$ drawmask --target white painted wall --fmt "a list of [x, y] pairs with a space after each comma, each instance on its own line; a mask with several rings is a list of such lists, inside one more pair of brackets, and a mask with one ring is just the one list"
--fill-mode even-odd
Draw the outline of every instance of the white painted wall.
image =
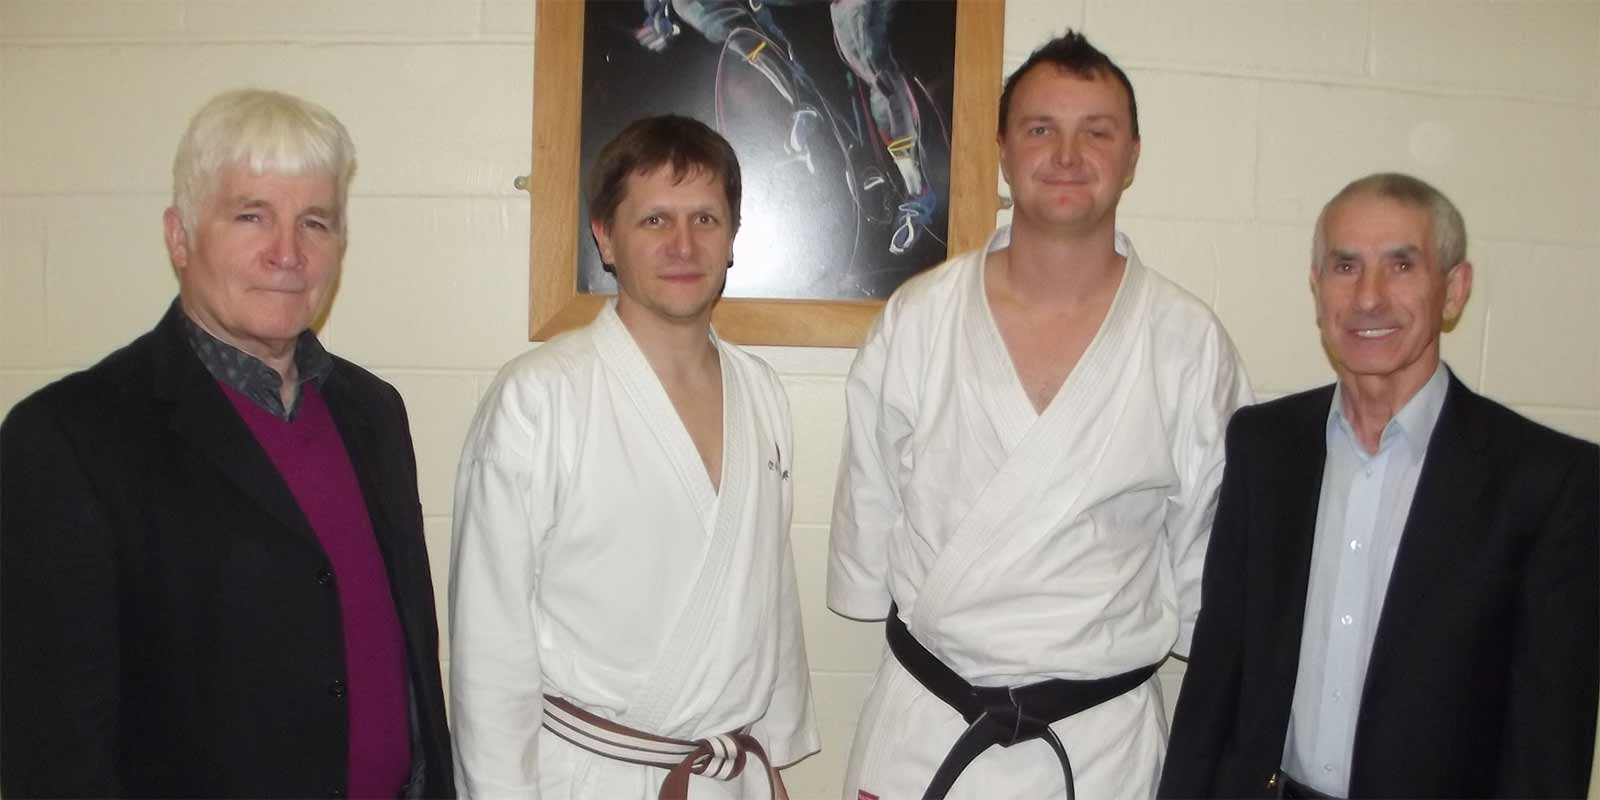
[[[161, 243], [159, 214], [168, 201], [170, 159], [189, 114], [215, 92], [248, 84], [286, 90], [324, 103], [348, 124], [360, 150], [344, 283], [323, 338], [333, 350], [378, 370], [405, 393], [415, 430], [423, 502], [441, 599], [447, 565], [451, 481], [458, 450], [477, 397], [498, 365], [529, 346], [525, 341], [528, 201], [510, 182], [529, 168], [532, 0], [0, 0], [0, 413], [40, 385], [92, 362], [153, 324], [176, 289]], [[1123, 220], [1146, 260], [1215, 305], [1247, 360], [1258, 391], [1270, 397], [1327, 381], [1331, 375], [1318, 346], [1305, 279], [1311, 220], [1325, 198], [1353, 177], [1386, 168], [1418, 173], [1452, 195], [1466, 216], [1478, 271], [1466, 318], [1446, 339], [1445, 356], [1467, 383], [1556, 428], [1600, 440], [1600, 1], [1529, 0], [1011, 0], [1007, 13], [1006, 72], [1048, 35], [1079, 26], [1128, 69], [1139, 93], [1145, 146], [1138, 181], [1125, 200]], [[843, 420], [841, 386], [850, 351], [761, 348], [783, 374], [797, 415], [796, 543], [825, 751], [790, 773], [796, 798], [834, 797], [857, 710], [881, 648], [880, 630], [831, 616], [822, 602], [826, 531]]]

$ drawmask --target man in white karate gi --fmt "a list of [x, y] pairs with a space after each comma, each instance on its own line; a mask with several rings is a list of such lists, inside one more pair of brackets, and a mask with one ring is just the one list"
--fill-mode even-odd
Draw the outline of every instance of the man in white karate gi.
[[1007, 81], [1001, 99], [998, 144], [1014, 203], [1012, 226], [997, 231], [982, 252], [964, 254], [909, 281], [892, 297], [855, 360], [847, 384], [848, 432], [836, 497], [828, 578], [828, 604], [842, 616], [887, 621], [889, 646], [862, 713], [845, 782], [846, 800], [930, 797], [1013, 798], [1073, 797], [1100, 800], [1154, 795], [1167, 729], [1154, 669], [1170, 652], [1185, 654], [1199, 605], [1199, 581], [1223, 463], [1223, 432], [1232, 410], [1251, 399], [1243, 366], [1219, 322], [1204, 304], [1144, 265], [1114, 223], [1120, 195], [1132, 183], [1140, 145], [1133, 90], [1124, 73], [1080, 35], [1070, 32], [1038, 49]]
[[790, 413], [777, 375], [766, 363], [718, 339], [709, 323], [723, 286], [739, 221], [740, 169], [724, 138], [698, 121], [670, 115], [635, 121], [600, 152], [589, 193], [591, 225], [603, 261], [617, 277], [619, 294], [588, 327], [560, 336], [507, 364], [487, 392], [466, 440], [456, 485], [450, 602], [450, 691], [458, 790], [463, 797], [622, 798], [671, 797], [722, 798], [784, 797], [776, 769], [818, 750], [789, 535], [792, 507]]

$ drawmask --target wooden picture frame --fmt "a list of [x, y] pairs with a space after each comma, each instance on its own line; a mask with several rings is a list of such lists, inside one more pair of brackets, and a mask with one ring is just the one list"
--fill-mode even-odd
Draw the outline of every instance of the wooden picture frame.
[[[577, 288], [581, 106], [585, 3], [580, 0], [537, 0], [535, 21], [532, 165], [526, 184], [531, 196], [529, 339], [537, 342], [592, 321], [609, 296], [580, 293]], [[993, 227], [998, 207], [998, 154], [994, 139], [1001, 82], [1004, 12], [1004, 0], [957, 0], [951, 148], [950, 185], [948, 244], [951, 255], [982, 246]], [[740, 344], [857, 347], [882, 305], [882, 300], [837, 301], [723, 298], [714, 311], [714, 324], [720, 336]]]

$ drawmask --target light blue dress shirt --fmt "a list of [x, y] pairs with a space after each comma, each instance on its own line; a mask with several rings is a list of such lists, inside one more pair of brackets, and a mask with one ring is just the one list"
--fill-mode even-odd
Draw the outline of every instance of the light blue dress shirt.
[[1342, 409], [1342, 387], [1335, 388], [1326, 426], [1326, 458], [1319, 501], [1296, 682], [1282, 764], [1284, 771], [1302, 783], [1332, 796], [1347, 796], [1356, 723], [1368, 662], [1390, 577], [1430, 439], [1446, 395], [1448, 373], [1442, 362], [1429, 380], [1384, 427], [1376, 454], [1365, 452]]

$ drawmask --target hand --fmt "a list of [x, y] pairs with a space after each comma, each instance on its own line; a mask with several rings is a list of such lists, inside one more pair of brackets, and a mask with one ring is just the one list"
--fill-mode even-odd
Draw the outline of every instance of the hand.
[[663, 52], [670, 44], [672, 40], [681, 33], [681, 28], [671, 20], [668, 13], [669, 3], [663, 2], [650, 9], [643, 25], [635, 33], [635, 38], [638, 43], [653, 52]]

